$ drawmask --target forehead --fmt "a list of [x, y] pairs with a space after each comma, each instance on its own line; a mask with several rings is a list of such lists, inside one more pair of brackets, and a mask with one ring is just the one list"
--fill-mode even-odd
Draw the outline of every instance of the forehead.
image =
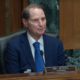
[[38, 8], [33, 8], [29, 9], [30, 18], [31, 17], [38, 17], [45, 16], [44, 11], [42, 9]]

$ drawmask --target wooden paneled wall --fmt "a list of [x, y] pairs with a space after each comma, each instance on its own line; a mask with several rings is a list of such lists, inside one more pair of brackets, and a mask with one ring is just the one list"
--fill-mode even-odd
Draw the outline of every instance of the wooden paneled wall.
[[22, 6], [21, 2], [23, 1], [19, 0], [10, 0], [10, 32], [12, 32], [16, 30], [21, 28], [22, 27], [21, 18], [21, 8], [22, 10], [21, 6], [22, 8], [21, 4]]
[[63, 43], [64, 47], [64, 49], [80, 49], [80, 0], [59, 0], [59, 36]]
[[6, 17], [6, 13], [5, 15], [6, 11], [5, 4], [5, 0], [0, 0], [0, 36], [3, 35], [7, 34], [6, 33], [6, 18], [5, 20]]
[[22, 25], [21, 13], [24, 7], [28, 5], [28, 0], [11, 0], [10, 3], [10, 29], [11, 27], [10, 32], [14, 32], [14, 31], [24, 27], [23, 23]]
[[[9, 30], [10, 33], [15, 31], [16, 30], [17, 30], [24, 27], [22, 23], [21, 17], [21, 13], [23, 8], [28, 5], [28, 0], [10, 0], [10, 5], [9, 3], [10, 7], [10, 32]], [[3, 36], [7, 34], [6, 31], [6, 0], [0, 0], [0, 36]]]

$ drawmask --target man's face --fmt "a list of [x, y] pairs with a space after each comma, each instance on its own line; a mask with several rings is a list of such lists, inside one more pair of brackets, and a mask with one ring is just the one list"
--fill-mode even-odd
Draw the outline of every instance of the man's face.
[[34, 38], [36, 36], [40, 36], [45, 32], [46, 26], [46, 20], [45, 15], [42, 9], [34, 8], [36, 9], [32, 8], [29, 10], [30, 16], [28, 20], [29, 21], [26, 21], [27, 26], [26, 24], [26, 26], [30, 35]]

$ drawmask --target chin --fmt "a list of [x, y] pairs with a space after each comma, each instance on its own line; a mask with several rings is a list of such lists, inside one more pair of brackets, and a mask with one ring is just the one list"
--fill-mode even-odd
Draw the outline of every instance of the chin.
[[42, 31], [38, 31], [39, 36], [40, 35], [43, 35], [45, 31], [43, 29]]
[[43, 32], [38, 33], [41, 35], [42, 35], [45, 33]]

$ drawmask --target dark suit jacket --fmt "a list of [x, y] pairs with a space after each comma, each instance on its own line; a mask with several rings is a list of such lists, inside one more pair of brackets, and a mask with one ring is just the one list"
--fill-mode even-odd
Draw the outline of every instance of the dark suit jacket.
[[[31, 69], [32, 72], [36, 72], [35, 64], [33, 59], [30, 47], [29, 42], [27, 38], [27, 34], [26, 36], [27, 33], [24, 33], [14, 39], [10, 41], [9, 42], [7, 46], [7, 52], [5, 58], [5, 65], [6, 73], [22, 73], [28, 69]], [[46, 65], [47, 67], [51, 66], [49, 67], [54, 66], [64, 66], [65, 64], [65, 55], [64, 55], [62, 42], [58, 39], [47, 35], [45, 34], [43, 34], [44, 46], [45, 59]]]

